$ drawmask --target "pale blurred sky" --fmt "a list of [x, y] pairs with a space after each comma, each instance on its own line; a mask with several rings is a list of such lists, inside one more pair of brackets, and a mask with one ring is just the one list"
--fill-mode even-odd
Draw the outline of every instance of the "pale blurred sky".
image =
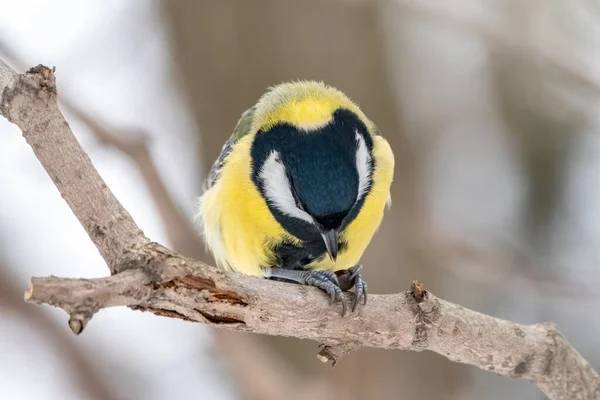
[[[40, 63], [57, 67], [58, 93], [95, 116], [109, 127], [145, 129], [154, 136], [153, 153], [177, 200], [190, 216], [200, 185], [192, 179], [197, 173], [195, 146], [190, 143], [196, 135], [172, 79], [167, 36], [156, 14], [155, 1], [22, 1], [0, 0], [0, 39], [29, 67]], [[107, 267], [15, 126], [0, 117], [0, 235], [3, 247], [9, 251], [3, 257], [15, 270], [24, 291], [31, 276], [100, 277], [108, 274]], [[84, 353], [99, 354], [110, 364], [123, 365], [149, 384], [134, 382], [136, 397], [147, 399], [179, 398], [222, 399], [233, 398], [233, 390], [226, 381], [222, 369], [210, 356], [210, 332], [203, 326], [120, 308], [100, 311], [79, 338], [69, 337]], [[2, 315], [0, 329], [0, 399], [82, 399], [82, 394], [74, 391], [67, 368], [62, 368], [68, 357], [55, 353], [43, 332], [32, 332], [26, 321]], [[127, 159], [111, 149], [104, 149], [77, 121], [70, 119], [71, 126], [102, 176], [148, 236], [155, 240], [168, 244], [155, 208], [137, 172]], [[46, 307], [64, 328], [64, 335], [72, 336], [64, 312]], [[124, 385], [119, 377], [113, 377], [115, 386]], [[104, 365], [105, 373], [111, 377], [110, 365]]]

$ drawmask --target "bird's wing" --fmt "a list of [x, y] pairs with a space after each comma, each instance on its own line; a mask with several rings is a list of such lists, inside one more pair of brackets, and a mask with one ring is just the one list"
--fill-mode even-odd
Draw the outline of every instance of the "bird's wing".
[[226, 162], [228, 157], [232, 152], [236, 142], [250, 132], [252, 125], [255, 108], [253, 107], [243, 113], [234, 130], [232, 135], [225, 143], [217, 159], [212, 166], [209, 175], [208, 179], [205, 184], [205, 191], [211, 188], [218, 180], [222, 169]]
[[256, 107], [252, 107], [244, 112], [240, 118], [236, 126], [230, 139], [235, 142], [240, 139], [246, 135], [251, 131], [256, 109]]

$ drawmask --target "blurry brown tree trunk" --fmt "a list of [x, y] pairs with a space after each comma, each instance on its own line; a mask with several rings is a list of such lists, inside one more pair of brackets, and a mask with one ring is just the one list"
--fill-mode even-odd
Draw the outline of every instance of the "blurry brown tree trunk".
[[[380, 293], [396, 291], [403, 283], [419, 278], [430, 284], [433, 280], [432, 269], [424, 265], [418, 277], [409, 273], [416, 265], [427, 264], [416, 247], [421, 214], [418, 163], [403, 133], [400, 118], [386, 74], [382, 49], [382, 35], [376, 3], [309, 0], [301, 2], [232, 0], [216, 2], [200, 1], [163, 2], [164, 17], [170, 28], [176, 69], [189, 104], [201, 133], [201, 150], [204, 172], [217, 156], [223, 143], [230, 134], [240, 114], [254, 103], [267, 87], [288, 80], [315, 79], [340, 88], [356, 101], [389, 139], [395, 152], [397, 165], [393, 193], [394, 205], [364, 258], [371, 291]], [[400, 358], [384, 351], [362, 350], [346, 358], [334, 369], [318, 364], [314, 357], [314, 344], [281, 338], [261, 337], [297, 367], [298, 374], [319, 375], [337, 382], [340, 398], [365, 399], [397, 399], [400, 392], [407, 398], [451, 398], [463, 370], [433, 354], [405, 354]]]

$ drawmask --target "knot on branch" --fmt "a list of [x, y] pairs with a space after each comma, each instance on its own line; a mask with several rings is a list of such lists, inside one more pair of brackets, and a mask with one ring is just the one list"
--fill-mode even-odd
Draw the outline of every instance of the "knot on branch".
[[[52, 104], [56, 105], [57, 93], [56, 79], [54, 74], [55, 68], [51, 69], [41, 64], [37, 66], [29, 69], [26, 73], [20, 74], [16, 74], [14, 80], [4, 87], [0, 96], [0, 114], [4, 115], [10, 122], [16, 123], [21, 120], [28, 123], [40, 117], [35, 113], [40, 107], [34, 104], [41, 101], [44, 107]], [[43, 130], [47, 127], [48, 123], [33, 127], [38, 131]]]
[[361, 347], [359, 344], [351, 342], [341, 344], [333, 345], [328, 345], [324, 343], [318, 344], [321, 349], [317, 355], [317, 357], [321, 362], [326, 363], [330, 361], [332, 362], [332, 367], [336, 365], [339, 360], [344, 356], [357, 349]]
[[428, 293], [424, 288], [423, 284], [415, 280], [412, 284], [407, 296], [407, 300], [415, 319], [415, 330], [413, 339], [411, 343], [414, 348], [418, 351], [428, 348], [428, 331], [435, 321], [439, 319], [441, 314], [439, 302]]
[[85, 328], [87, 324], [92, 317], [94, 312], [90, 310], [85, 310], [83, 311], [79, 311], [71, 313], [69, 319], [68, 324], [70, 328], [75, 335], [79, 335]]
[[37, 78], [37, 86], [38, 90], [43, 91], [41, 90], [57, 95], [56, 79], [54, 74], [56, 70], [56, 67], [49, 68], [39, 63], [38, 65], [29, 69], [26, 73], [27, 74], [31, 75], [32, 78]]
[[417, 303], [421, 303], [425, 298], [427, 294], [427, 292], [424, 288], [422, 282], [421, 284], [418, 280], [414, 280], [412, 283], [411, 287], [410, 292], [414, 299]]
[[330, 361], [332, 361], [332, 366], [335, 366], [337, 363], [337, 359], [336, 355], [332, 352], [333, 348], [329, 346], [322, 344], [320, 344], [321, 349], [317, 355], [317, 357], [321, 362], [326, 363]]

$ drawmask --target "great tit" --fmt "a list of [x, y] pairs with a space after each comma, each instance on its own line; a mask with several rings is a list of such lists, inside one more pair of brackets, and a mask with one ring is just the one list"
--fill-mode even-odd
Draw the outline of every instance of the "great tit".
[[[320, 288], [330, 296], [332, 302], [342, 302], [342, 317], [346, 309], [342, 288], [355, 287], [354, 311], [361, 298], [367, 303], [367, 285], [362, 277], [362, 267], [358, 262], [381, 222], [386, 204], [390, 203], [390, 189], [393, 178], [394, 156], [388, 143], [355, 103], [339, 90], [316, 81], [301, 81], [281, 84], [270, 88], [253, 107], [244, 112], [213, 166], [198, 204], [198, 216], [204, 238], [219, 266], [239, 273], [295, 282]], [[340, 284], [342, 275], [348, 285]]]

